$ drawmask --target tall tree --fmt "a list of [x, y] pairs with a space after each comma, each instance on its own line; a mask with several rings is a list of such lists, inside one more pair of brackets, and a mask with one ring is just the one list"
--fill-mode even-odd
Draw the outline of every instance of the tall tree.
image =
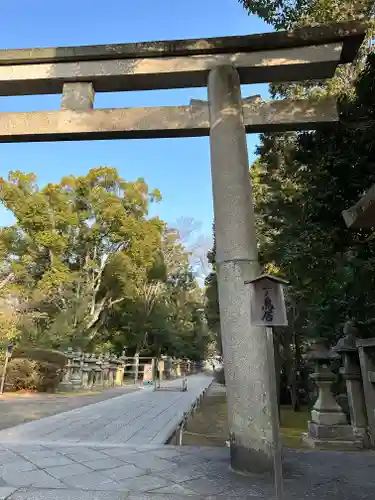
[[206, 295], [205, 313], [208, 325], [215, 337], [217, 349], [220, 354], [222, 354], [222, 348], [220, 326], [220, 319], [218, 295], [217, 273], [216, 264], [216, 244], [215, 227], [213, 224], [213, 248], [207, 253], [207, 258], [212, 267], [211, 271], [207, 276], [205, 280], [205, 297]]
[[250, 14], [257, 15], [267, 23], [278, 29], [290, 29], [303, 24], [310, 24], [313, 22], [323, 23], [341, 20], [348, 20], [370, 15], [373, 10], [373, 1], [371, 0], [308, 0], [238, 0]]
[[259, 235], [263, 262], [274, 262], [293, 282], [292, 292], [294, 301], [302, 313], [299, 318], [306, 331], [332, 339], [339, 333], [340, 324], [349, 314], [365, 324], [374, 317], [372, 292], [373, 287], [372, 274], [368, 272], [372, 265], [373, 238], [367, 233], [350, 231], [345, 226], [340, 212], [356, 201], [364, 191], [375, 181], [372, 157], [373, 141], [371, 132], [375, 100], [373, 96], [375, 69], [374, 56], [370, 55], [365, 69], [360, 75], [354, 89], [354, 98], [351, 92], [342, 94], [340, 107], [342, 123], [329, 131], [299, 134], [289, 144], [279, 137], [263, 137], [259, 149], [260, 157], [252, 169]]
[[126, 343], [131, 352], [140, 352], [144, 355], [158, 354], [162, 353], [194, 358], [203, 358], [210, 339], [209, 333], [206, 329], [199, 311], [204, 309], [203, 303], [204, 299], [194, 278], [189, 263], [189, 252], [184, 249], [177, 230], [165, 226], [162, 237], [161, 251], [158, 258], [143, 283], [135, 294], [126, 301], [123, 307], [116, 308], [118, 315], [113, 316], [113, 322], [120, 326], [117, 338], [120, 343]]
[[114, 305], [123, 301], [128, 294], [132, 293], [152, 265], [160, 248], [161, 220], [147, 218], [149, 203], [161, 197], [159, 192], [149, 192], [147, 185], [142, 178], [134, 182], [127, 182], [120, 177], [115, 169], [105, 167], [91, 170], [88, 175], [79, 177], [67, 176], [59, 184], [50, 184], [40, 190], [33, 174], [10, 172], [7, 180], [0, 178], [0, 198], [6, 208], [13, 212], [17, 222], [13, 226], [1, 229], [0, 240], [5, 258], [5, 264], [15, 276], [13, 291], [21, 294], [23, 302], [28, 302], [28, 308], [34, 315], [37, 331], [49, 332], [55, 344], [60, 344], [59, 332], [64, 331], [65, 340], [85, 347], [95, 339], [104, 323], [108, 312]]

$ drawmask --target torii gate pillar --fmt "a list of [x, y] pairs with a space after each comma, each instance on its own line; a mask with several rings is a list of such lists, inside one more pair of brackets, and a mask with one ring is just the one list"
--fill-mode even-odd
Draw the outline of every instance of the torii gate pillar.
[[221, 329], [228, 403], [228, 412], [230, 432], [231, 464], [233, 469], [239, 471], [260, 472], [271, 471], [273, 467], [273, 451], [269, 380], [266, 351], [266, 337], [264, 328], [252, 326], [250, 320], [250, 291], [244, 282], [255, 278], [259, 273], [252, 193], [245, 128], [243, 118], [240, 78], [236, 69], [230, 65], [213, 68], [209, 73], [208, 92], [210, 115], [210, 140], [212, 179], [215, 221], [216, 257]]

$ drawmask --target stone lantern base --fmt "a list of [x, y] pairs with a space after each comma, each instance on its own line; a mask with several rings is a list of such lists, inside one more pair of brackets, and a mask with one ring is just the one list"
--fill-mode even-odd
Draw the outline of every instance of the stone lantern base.
[[64, 380], [59, 383], [58, 388], [57, 387], [58, 392], [73, 392], [75, 389], [73, 385], [70, 381], [66, 380]]
[[328, 450], [359, 450], [366, 447], [367, 437], [365, 430], [361, 429], [355, 430], [352, 426], [347, 424], [325, 425], [310, 421], [308, 424], [308, 432], [304, 434], [302, 438], [304, 443], [308, 445], [310, 448]]

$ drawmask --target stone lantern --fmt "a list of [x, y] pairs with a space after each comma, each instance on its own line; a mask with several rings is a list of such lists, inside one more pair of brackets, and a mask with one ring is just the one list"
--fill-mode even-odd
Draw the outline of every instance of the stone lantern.
[[81, 363], [82, 354], [80, 350], [76, 350], [78, 351], [71, 351], [71, 364], [70, 368], [71, 370], [70, 381], [75, 389], [79, 389], [80, 388], [82, 384]]
[[308, 424], [308, 432], [303, 436], [303, 440], [309, 447], [324, 449], [351, 449], [362, 448], [362, 443], [353, 436], [352, 427], [348, 424], [346, 415], [333, 396], [331, 389], [332, 383], [336, 380], [336, 376], [331, 370], [331, 361], [340, 358], [338, 354], [327, 349], [321, 341], [317, 341], [312, 346], [306, 358], [314, 363], [315, 372], [309, 376], [314, 380], [318, 388], [318, 396], [311, 412], [311, 419]]
[[344, 337], [341, 338], [333, 349], [333, 351], [341, 355], [343, 363], [343, 367], [340, 371], [346, 383], [347, 392], [350, 417], [353, 433], [358, 439], [362, 440], [364, 447], [369, 447], [368, 424], [361, 373], [358, 351], [356, 344], [358, 333], [357, 329], [352, 321], [348, 321], [344, 327]]

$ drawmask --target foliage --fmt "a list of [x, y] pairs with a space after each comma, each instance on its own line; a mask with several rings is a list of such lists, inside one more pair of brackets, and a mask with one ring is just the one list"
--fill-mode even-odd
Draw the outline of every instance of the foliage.
[[66, 176], [58, 183], [39, 188], [35, 175], [12, 170], [6, 179], [0, 178], [0, 201], [14, 214], [16, 221], [14, 225], [0, 229], [0, 250], [2, 261], [0, 272], [0, 292], [3, 296], [0, 311], [0, 326], [3, 343], [10, 337], [21, 345], [63, 349], [69, 346], [99, 352], [104, 348], [120, 353], [125, 345], [135, 352], [146, 352], [153, 355], [163, 352], [199, 359], [204, 357], [210, 334], [198, 311], [202, 308], [204, 299], [192, 275], [189, 258], [178, 233], [158, 218], [149, 218], [149, 204], [162, 198], [157, 190], [151, 192], [143, 179], [128, 182], [121, 178], [115, 168], [101, 167], [89, 171], [87, 175], [78, 177]]
[[[322, 336], [332, 342], [340, 332], [340, 326], [347, 316], [355, 318], [363, 324], [362, 333], [366, 334], [364, 326], [373, 322], [372, 297], [372, 236], [351, 232], [345, 226], [340, 212], [353, 204], [373, 182], [372, 141], [370, 130], [373, 122], [374, 102], [373, 96], [374, 62], [370, 53], [366, 69], [364, 65], [368, 54], [368, 43], [373, 33], [373, 22], [370, 22], [367, 38], [355, 63], [341, 67], [330, 81], [287, 83], [271, 85], [271, 93], [274, 97], [301, 98], [315, 98], [327, 95], [336, 95], [340, 101], [341, 126], [327, 131], [298, 134], [293, 133], [261, 135], [258, 157], [251, 170], [257, 217], [257, 230], [262, 264], [291, 279], [292, 285], [286, 294], [293, 335]], [[369, 20], [374, 10], [373, 0], [363, 0], [358, 2], [330, 0], [256, 0], [251, 2], [243, 0], [242, 4], [251, 13], [257, 14], [278, 29], [288, 29], [309, 24], [333, 22], [364, 18]], [[288, 335], [284, 330], [281, 337]]]
[[290, 29], [304, 24], [321, 23], [336, 22], [340, 20], [348, 20], [358, 18], [369, 15], [374, 3], [370, 0], [359, 0], [355, 1], [349, 0], [344, 1], [336, 0], [239, 0], [249, 14], [254, 14], [258, 16], [276, 29]]
[[363, 67], [375, 29], [375, 23], [372, 18], [375, 12], [375, 5], [373, 0], [360, 0], [356, 1], [350, 0], [239, 0], [249, 14], [255, 14], [271, 25], [277, 30], [288, 30], [308, 25], [325, 24], [335, 22], [340, 22], [357, 19], [368, 21], [368, 33], [365, 41], [359, 51], [358, 56], [354, 64], [341, 65], [337, 70], [334, 77], [329, 80], [319, 81], [315, 80], [300, 82], [284, 82], [270, 85], [270, 92], [273, 97], [296, 98], [320, 97], [324, 95], [337, 95], [342, 92], [350, 90], [359, 72]]
[[[354, 232], [346, 228], [341, 212], [356, 202], [366, 189], [375, 181], [373, 157], [374, 142], [372, 128], [375, 105], [374, 93], [375, 57], [370, 54], [366, 67], [360, 75], [355, 86], [355, 97], [343, 94], [340, 100], [341, 125], [328, 131], [305, 133], [295, 136], [263, 136], [258, 151], [260, 155], [252, 170], [257, 217], [257, 226], [263, 263], [271, 262], [293, 283], [287, 295], [297, 307], [300, 314], [298, 328], [314, 336], [322, 336], [332, 341], [340, 332], [340, 325], [350, 316], [363, 324], [362, 333], [366, 330], [365, 325], [373, 323], [375, 316], [374, 303], [374, 237], [364, 232]], [[365, 124], [358, 128], [358, 123]]]
[[34, 361], [44, 362], [56, 365], [62, 369], [66, 366], [67, 359], [66, 355], [62, 352], [51, 349], [44, 349], [40, 348], [28, 347], [17, 346], [13, 351], [12, 355], [13, 359], [28, 359]]
[[45, 361], [35, 361], [28, 359], [15, 359], [10, 361], [7, 370], [6, 384], [7, 390], [14, 391], [24, 390], [42, 392], [55, 392], [62, 378], [62, 372], [60, 367], [53, 363]]
[[[146, 218], [149, 200], [158, 197], [158, 193], [148, 193], [148, 187], [142, 179], [130, 184], [119, 177], [115, 169], [100, 168], [91, 170], [85, 177], [66, 177], [58, 184], [50, 184], [40, 190], [34, 175], [11, 171], [7, 180], [0, 179], [0, 196], [3, 203], [16, 217], [16, 224], [1, 231], [0, 236], [4, 249], [6, 265], [15, 273], [16, 279], [15, 291], [32, 317], [34, 328], [32, 341], [40, 340], [40, 332], [54, 339], [54, 344], [60, 345], [62, 341], [59, 337], [63, 333], [67, 340], [81, 342], [85, 345], [92, 341], [103, 321], [103, 312], [110, 309], [129, 292], [128, 282], [134, 287], [153, 261], [161, 229], [161, 221]], [[81, 332], [78, 340], [77, 332]]]
[[218, 354], [222, 354], [222, 347], [220, 331], [220, 319], [218, 295], [217, 273], [216, 262], [216, 242], [215, 229], [213, 225], [213, 247], [208, 253], [207, 257], [212, 269], [205, 279], [205, 297], [206, 295], [205, 313], [208, 325], [211, 331], [213, 332]]

